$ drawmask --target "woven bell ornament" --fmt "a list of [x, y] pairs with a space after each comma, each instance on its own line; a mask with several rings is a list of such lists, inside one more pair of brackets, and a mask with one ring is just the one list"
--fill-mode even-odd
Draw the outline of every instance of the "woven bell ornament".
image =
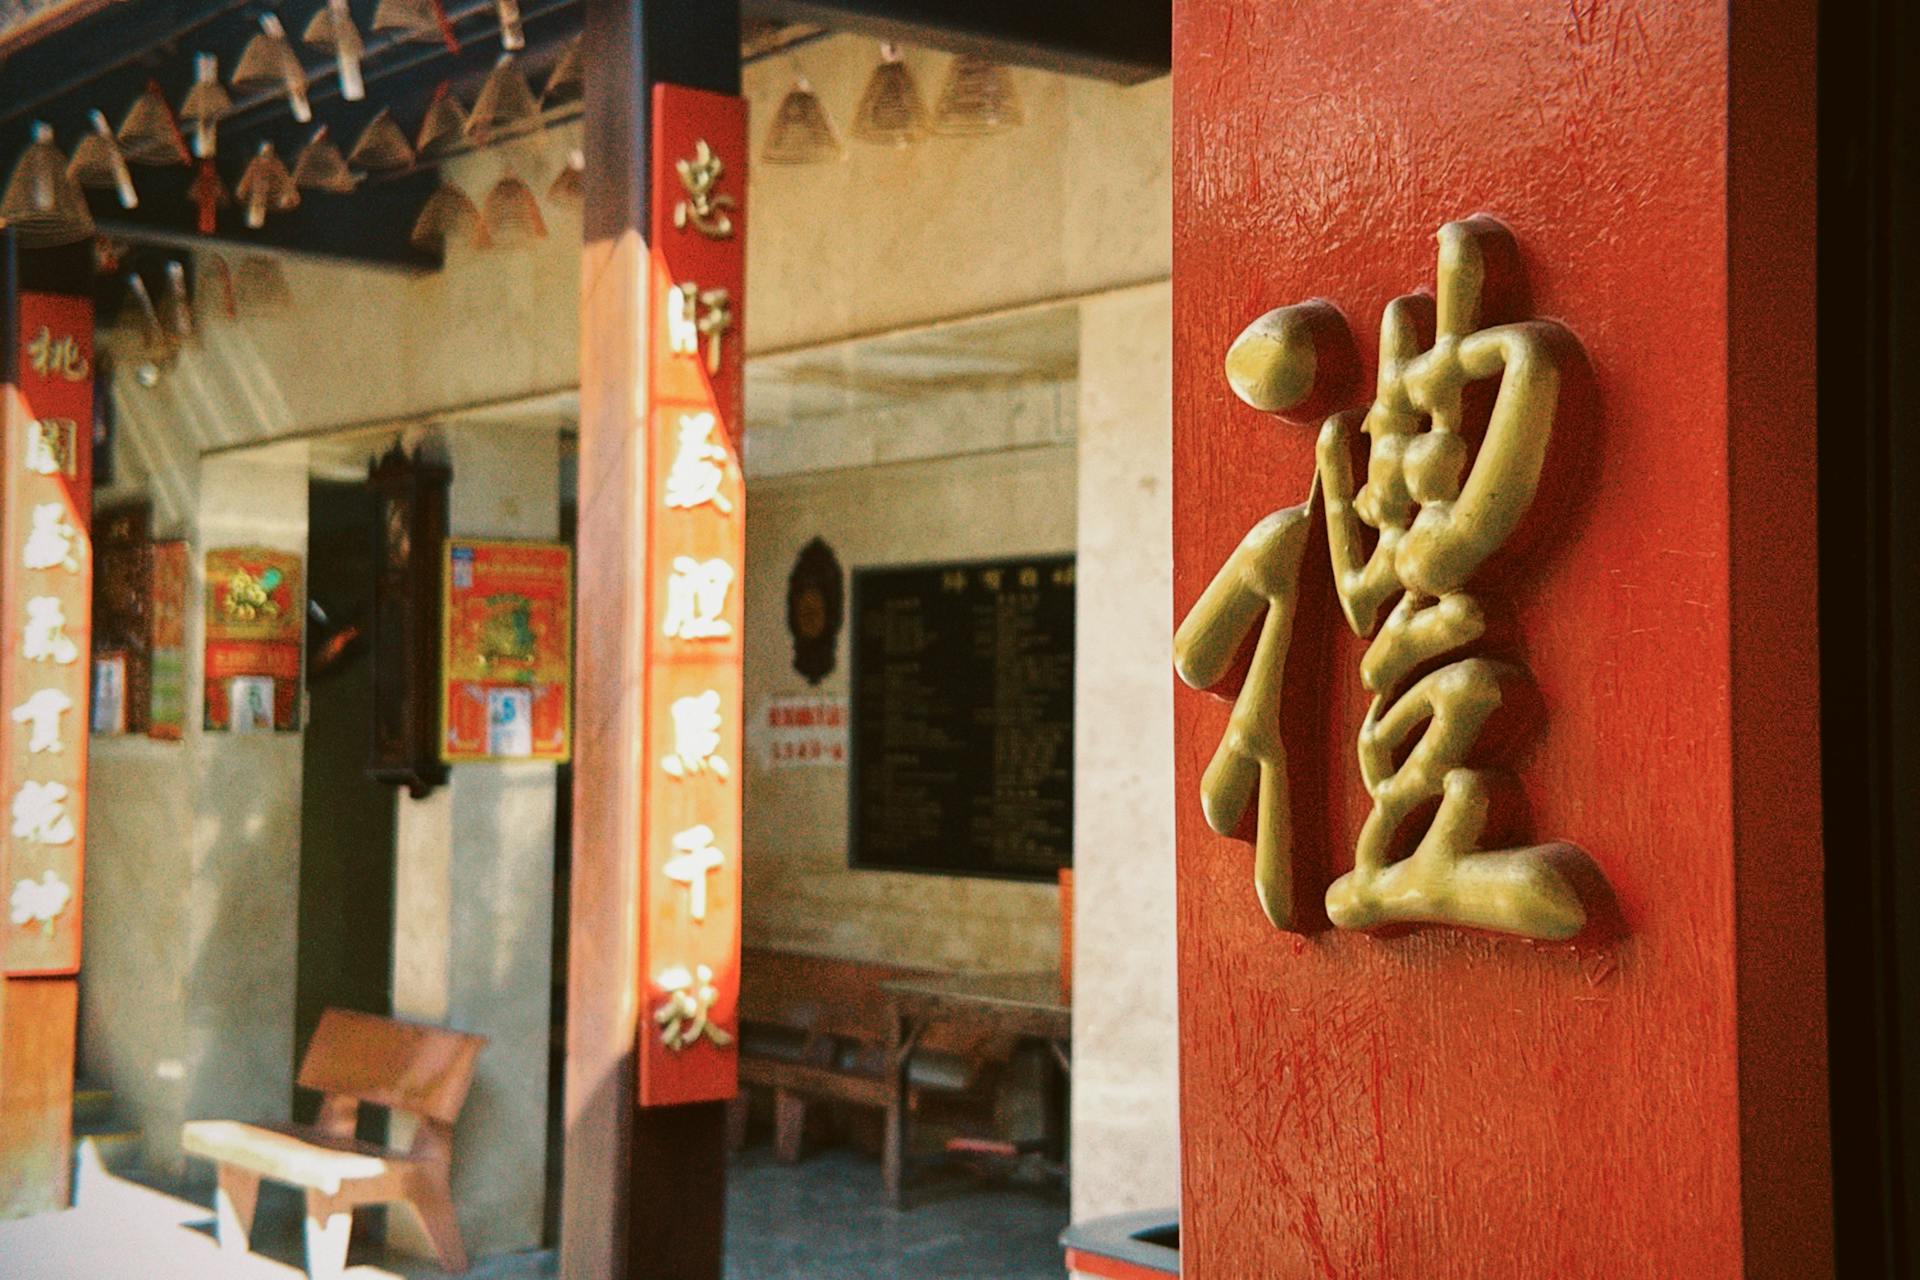
[[493, 246], [503, 248], [517, 247], [548, 236], [545, 221], [533, 192], [521, 179], [510, 173], [497, 181], [485, 196], [482, 208], [482, 229], [485, 239]]
[[344, 156], [328, 136], [328, 127], [322, 124], [298, 155], [292, 171], [293, 182], [299, 187], [335, 194], [349, 194], [357, 188], [361, 178], [350, 170]]
[[284, 91], [288, 99], [292, 115], [297, 122], [306, 123], [313, 118], [306, 88], [306, 74], [278, 18], [273, 13], [265, 13], [259, 20], [261, 29], [244, 48], [231, 79], [233, 89], [244, 94]]
[[585, 161], [583, 152], [578, 149], [571, 151], [566, 162], [549, 185], [546, 195], [550, 203], [572, 208], [581, 208], [584, 203], [584, 177]]
[[309, 47], [331, 52], [335, 58], [339, 73], [342, 98], [347, 101], [360, 101], [366, 96], [360, 62], [364, 54], [364, 44], [351, 16], [346, 0], [326, 0], [325, 5], [315, 13], [302, 33], [302, 41]]
[[540, 103], [543, 107], [580, 96], [584, 89], [584, 61], [583, 48], [584, 34], [575, 37], [568, 43], [549, 74], [541, 93]]
[[436, 89], [416, 139], [415, 150], [420, 159], [437, 158], [456, 146], [464, 136], [467, 119], [465, 111], [446, 83], [442, 83]]
[[503, 54], [481, 88], [466, 124], [467, 137], [478, 143], [484, 143], [504, 128], [510, 128], [539, 115], [539, 106], [524, 75], [511, 54]]
[[348, 164], [359, 169], [386, 172], [405, 170], [415, 164], [415, 154], [412, 146], [392, 118], [389, 110], [382, 108], [365, 127], [346, 158]]
[[254, 158], [249, 163], [235, 189], [235, 195], [245, 210], [246, 226], [256, 230], [264, 226], [269, 213], [287, 212], [299, 206], [301, 197], [290, 173], [270, 142], [263, 142]]
[[461, 46], [441, 0], [379, 0], [372, 19], [372, 29], [377, 32], [397, 32], [403, 39], [423, 41], [439, 40], [445, 44], [450, 53], [459, 54]]
[[158, 83], [151, 82], [129, 110], [118, 131], [117, 138], [122, 155], [130, 162], [153, 166], [185, 165], [190, 163], [191, 157], [173, 114]]
[[204, 235], [212, 235], [217, 230], [217, 210], [232, 205], [232, 198], [218, 172], [215, 162], [211, 158], [200, 161], [197, 174], [189, 189], [189, 197], [197, 211], [197, 230]]
[[284, 270], [274, 258], [263, 255], [254, 255], [241, 261], [234, 273], [234, 291], [237, 311], [256, 315], [277, 313], [286, 310], [292, 303], [291, 291]]
[[525, 42], [518, 0], [495, 0], [495, 6], [501, 32], [502, 49], [509, 51], [518, 51], [524, 47]]
[[33, 125], [32, 140], [19, 159], [0, 199], [0, 225], [14, 229], [21, 245], [32, 249], [86, 241], [94, 236], [94, 223], [81, 188], [68, 174], [68, 162], [55, 143], [52, 128], [42, 122]]
[[201, 53], [196, 56], [196, 78], [180, 106], [179, 120], [191, 130], [192, 156], [203, 159], [215, 156], [217, 149], [217, 122], [232, 111], [231, 98], [219, 81], [217, 56], [207, 53]]
[[1000, 132], [1024, 124], [1024, 113], [1010, 74], [1004, 66], [977, 55], [961, 54], [954, 59], [936, 105], [932, 125], [934, 132], [950, 136], [981, 136]]
[[123, 208], [132, 209], [138, 207], [138, 198], [126, 160], [103, 113], [94, 109], [89, 116], [91, 128], [75, 147], [68, 166], [68, 175], [84, 187], [115, 190]]
[[798, 165], [821, 163], [844, 158], [845, 150], [819, 98], [805, 77], [801, 75], [779, 104], [762, 153], [762, 159], [771, 164]]
[[471, 247], [484, 248], [488, 243], [478, 208], [460, 187], [444, 182], [428, 200], [416, 220], [408, 238], [413, 246], [427, 252], [438, 252], [458, 241], [466, 241]]
[[924, 137], [928, 128], [927, 110], [915, 79], [896, 46], [884, 42], [881, 46], [881, 62], [875, 67], [860, 98], [850, 130], [853, 136], [867, 142], [883, 145], [906, 146]]
[[171, 366], [178, 354], [180, 344], [169, 332], [161, 317], [145, 281], [137, 271], [128, 272], [125, 281], [129, 296], [135, 301], [141, 318], [140, 361], [135, 375], [143, 386], [151, 387], [157, 384], [161, 370]]

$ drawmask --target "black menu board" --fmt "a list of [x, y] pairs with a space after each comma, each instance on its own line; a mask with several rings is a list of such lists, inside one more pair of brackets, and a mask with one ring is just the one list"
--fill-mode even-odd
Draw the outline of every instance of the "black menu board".
[[852, 776], [850, 860], [856, 868], [923, 871], [1050, 880], [1071, 863], [1075, 608], [1073, 556], [1044, 556], [989, 562], [861, 569], [852, 574]]

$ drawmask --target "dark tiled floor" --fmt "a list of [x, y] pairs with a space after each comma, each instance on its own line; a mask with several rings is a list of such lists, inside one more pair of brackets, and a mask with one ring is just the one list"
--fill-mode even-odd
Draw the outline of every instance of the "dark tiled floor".
[[958, 1173], [932, 1176], [909, 1210], [897, 1213], [882, 1202], [878, 1161], [844, 1150], [828, 1150], [790, 1167], [777, 1165], [762, 1148], [738, 1159], [730, 1176], [726, 1280], [1062, 1280], [1065, 1274], [1058, 1236], [1068, 1221], [1065, 1202], [1055, 1190], [979, 1182]]

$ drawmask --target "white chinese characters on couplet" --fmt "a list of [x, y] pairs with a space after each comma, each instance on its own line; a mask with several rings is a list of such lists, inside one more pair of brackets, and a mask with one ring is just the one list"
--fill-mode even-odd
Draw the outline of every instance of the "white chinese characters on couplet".
[[667, 586], [666, 616], [662, 625], [663, 634], [670, 638], [685, 640], [721, 639], [733, 635], [731, 624], [723, 617], [728, 593], [735, 576], [734, 568], [720, 557], [702, 561], [685, 555], [674, 558]]

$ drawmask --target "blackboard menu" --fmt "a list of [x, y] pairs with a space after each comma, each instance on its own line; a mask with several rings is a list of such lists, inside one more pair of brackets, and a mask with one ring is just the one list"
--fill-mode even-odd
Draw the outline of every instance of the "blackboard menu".
[[855, 867], [1044, 879], [1071, 865], [1075, 602], [1073, 557], [1050, 556], [1001, 561], [857, 570], [853, 573], [851, 862]]

